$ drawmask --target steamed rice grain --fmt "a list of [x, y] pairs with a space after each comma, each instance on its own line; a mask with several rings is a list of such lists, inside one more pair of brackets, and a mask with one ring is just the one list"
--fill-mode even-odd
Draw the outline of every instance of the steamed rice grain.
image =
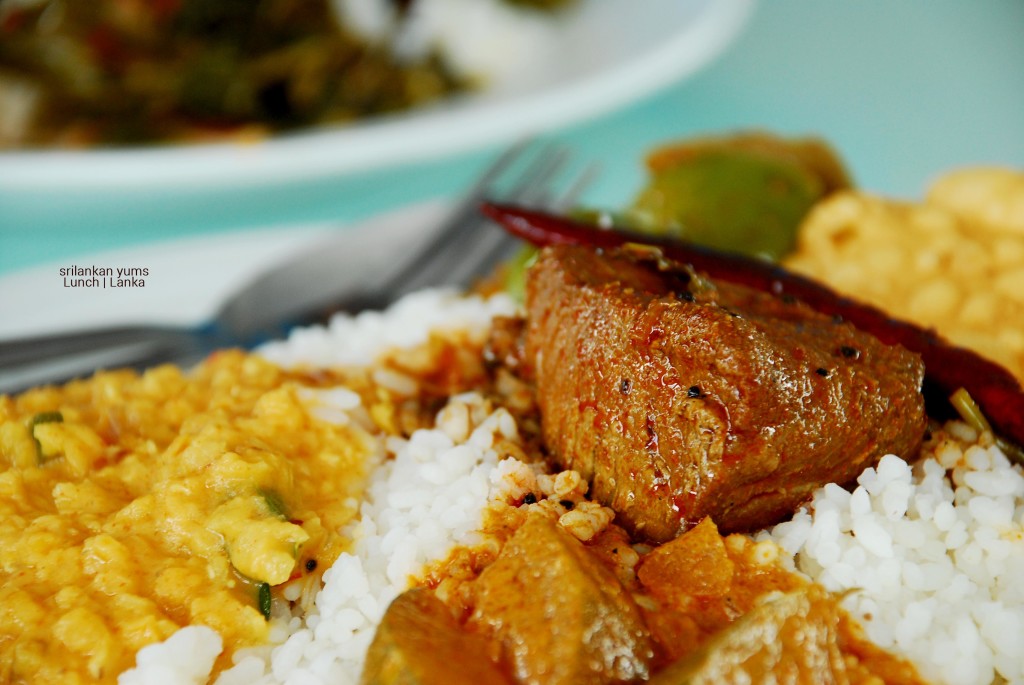
[[[990, 440], [961, 423], [950, 423], [927, 443], [921, 460], [912, 466], [892, 454], [862, 473], [852, 493], [832, 483], [818, 490], [809, 506], [755, 539], [774, 541], [793, 557], [782, 560], [834, 592], [846, 594], [843, 603], [875, 643], [915, 662], [922, 675], [939, 683], [1024, 683], [1024, 517], [1024, 475]], [[236, 652], [233, 666], [219, 675], [215, 685], [357, 683], [366, 651], [387, 605], [457, 546], [488, 544], [482, 529], [483, 510], [496, 506], [514, 507], [529, 492], [545, 497], [534, 506], [558, 518], [563, 527], [582, 541], [592, 538], [612, 521], [612, 511], [583, 499], [588, 485], [576, 472], [546, 474], [537, 466], [504, 457], [507, 446], [521, 441], [514, 417], [473, 392], [451, 397], [431, 427], [413, 432], [409, 438], [380, 436], [378, 462], [356, 520], [342, 532], [353, 544], [322, 577], [322, 590], [314, 575], [285, 586], [282, 595], [296, 606], [275, 605], [270, 645]], [[494, 316], [514, 314], [517, 306], [503, 296], [485, 299], [431, 290], [410, 296], [385, 312], [335, 318], [329, 326], [296, 331], [287, 342], [268, 344], [260, 353], [284, 367], [354, 367], [372, 365], [382, 349], [422, 345], [434, 331], [459, 331], [480, 343]], [[205, 683], [205, 676], [180, 661], [181, 644], [196, 644], [208, 629], [193, 626], [139, 653], [138, 667], [122, 676], [120, 683]], [[369, 423], [368, 414], [357, 393], [338, 388], [307, 392], [311, 413], [327, 421]], [[375, 380], [404, 393], [409, 378], [387, 372]], [[773, 563], [779, 547], [764, 542], [765, 563]], [[437, 590], [442, 596], [451, 589], [446, 579]]]
[[833, 484], [817, 490], [810, 505], [760, 537], [770, 537], [793, 556], [798, 569], [833, 592], [847, 593], [842, 605], [861, 622], [873, 642], [913, 661], [925, 677], [937, 683], [985, 685], [1000, 678], [1010, 683], [1024, 683], [1024, 591], [1019, 580], [1024, 577], [1024, 472], [1011, 464], [987, 434], [979, 436], [963, 424], [953, 423], [933, 438], [914, 467], [893, 455], [885, 456], [876, 467], [865, 470], [852, 494]]

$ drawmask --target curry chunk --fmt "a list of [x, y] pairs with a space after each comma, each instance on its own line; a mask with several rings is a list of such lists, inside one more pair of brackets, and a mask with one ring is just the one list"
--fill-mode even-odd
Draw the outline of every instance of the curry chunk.
[[770, 540], [755, 541], [740, 533], [722, 537], [709, 517], [681, 536], [646, 553], [637, 570], [645, 619], [656, 645], [655, 684], [668, 685], [677, 683], [770, 682], [905, 684], [921, 682], [913, 665], [871, 644], [853, 619], [840, 606], [841, 597], [829, 593], [786, 566], [780, 548]]
[[644, 600], [641, 606], [656, 647], [657, 666], [663, 666], [693, 653], [738, 618], [757, 606], [761, 598], [769, 594], [790, 592], [807, 585], [807, 580], [779, 564], [779, 549], [770, 541], [754, 542], [740, 533], [722, 537], [711, 519], [707, 518], [677, 538], [653, 549], [641, 558], [636, 574]]
[[719, 597], [727, 593], [732, 585], [735, 566], [726, 549], [725, 543], [711, 520], [706, 517], [702, 522], [680, 537], [656, 548], [645, 557], [638, 573], [639, 580], [646, 587], [670, 597], [690, 595]]
[[701, 684], [775, 681], [823, 685], [848, 681], [844, 659], [839, 647], [837, 634], [838, 606], [826, 597], [824, 591], [813, 585], [802, 589], [775, 597], [756, 608], [724, 630], [700, 650], [664, 670], [651, 682], [655, 685], [697, 685]]
[[378, 627], [368, 652], [361, 680], [361, 685], [501, 685], [509, 682], [489, 658], [487, 641], [481, 636], [463, 630], [445, 605], [426, 588], [415, 588], [404, 593], [392, 602]]
[[921, 388], [925, 371], [919, 356], [897, 346], [888, 346], [851, 325], [816, 312], [801, 303], [729, 283], [709, 281], [681, 265], [663, 263], [648, 254], [600, 253], [587, 248], [562, 246], [544, 249], [532, 269], [527, 292], [526, 362], [536, 382], [544, 442], [560, 466], [577, 470], [591, 483], [592, 498], [613, 509], [630, 532], [656, 542], [668, 541], [709, 515], [724, 532], [749, 531], [785, 518], [821, 484], [847, 482], [886, 454], [915, 455], [927, 425]]
[[637, 606], [613, 573], [586, 550], [585, 546], [544, 515], [531, 515], [505, 546], [497, 560], [483, 571], [475, 586], [475, 605], [469, 625], [494, 636], [501, 645], [502, 657], [518, 683], [534, 685], [595, 685], [647, 679], [653, 653], [650, 639]]
[[849, 624], [836, 599], [819, 586], [809, 584], [793, 591], [768, 595], [761, 604], [717, 634], [698, 650], [661, 671], [650, 681], [652, 685], [700, 685], [704, 684], [776, 682], [818, 685], [860, 683], [875, 685], [884, 682], [893, 685], [919, 685], [923, 682], [911, 665], [866, 644]]

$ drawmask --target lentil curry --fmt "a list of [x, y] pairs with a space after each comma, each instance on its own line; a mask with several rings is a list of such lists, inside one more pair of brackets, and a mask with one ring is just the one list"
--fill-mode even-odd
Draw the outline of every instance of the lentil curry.
[[315, 395], [269, 362], [236, 351], [217, 354], [190, 376], [168, 365], [139, 376], [130, 371], [103, 372], [88, 380], [31, 391], [17, 397], [0, 396], [0, 537], [0, 679], [4, 682], [60, 683], [113, 682], [117, 674], [133, 665], [136, 651], [188, 624], [205, 624], [218, 630], [230, 648], [267, 642], [268, 589], [301, 575], [328, 568], [346, 544], [335, 532], [353, 516], [375, 448], [369, 433], [353, 423], [339, 425], [317, 417]]

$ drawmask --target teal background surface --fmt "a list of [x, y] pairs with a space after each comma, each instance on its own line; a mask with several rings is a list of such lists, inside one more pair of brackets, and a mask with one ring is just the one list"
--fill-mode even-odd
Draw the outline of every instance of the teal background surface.
[[[859, 184], [872, 192], [910, 198], [919, 196], [932, 177], [953, 167], [986, 162], [1024, 167], [1024, 1], [988, 0], [979, 3], [951, 0], [824, 2], [817, 0], [762, 0], [746, 29], [718, 60], [695, 76], [610, 115], [549, 133], [546, 137], [572, 146], [581, 161], [600, 161], [603, 174], [583, 199], [587, 204], [614, 207], [629, 200], [643, 181], [642, 155], [656, 144], [694, 134], [750, 128], [824, 136], [843, 154]], [[152, 243], [172, 238], [308, 222], [351, 221], [408, 203], [457, 195], [499, 151], [497, 146], [468, 154], [366, 173], [219, 191], [147, 191], [69, 192], [55, 202], [50, 194], [0, 192], [0, 275], [25, 267], [107, 249]]]

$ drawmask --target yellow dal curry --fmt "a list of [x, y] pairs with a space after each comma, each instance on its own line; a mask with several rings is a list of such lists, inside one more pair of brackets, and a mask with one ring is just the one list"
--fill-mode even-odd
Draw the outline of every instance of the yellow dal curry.
[[168, 365], [138, 376], [128, 371], [106, 373], [62, 387], [38, 389], [17, 397], [0, 396], [0, 570], [0, 681], [43, 683], [114, 682], [118, 673], [132, 666], [138, 648], [166, 638], [186, 624], [205, 624], [217, 630], [230, 647], [221, 658], [226, 660], [234, 648], [266, 642], [268, 623], [260, 606], [260, 584], [277, 585], [299, 575], [328, 568], [346, 545], [334, 532], [354, 516], [374, 445], [370, 435], [353, 423], [339, 425], [316, 418], [309, 394], [272, 364], [236, 351], [218, 354], [189, 376]]

